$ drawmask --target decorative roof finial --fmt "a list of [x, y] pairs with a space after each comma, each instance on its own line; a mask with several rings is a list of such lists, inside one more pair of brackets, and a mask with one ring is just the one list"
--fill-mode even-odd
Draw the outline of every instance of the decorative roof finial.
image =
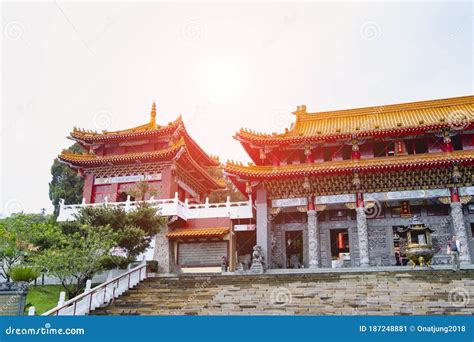
[[151, 113], [151, 118], [150, 122], [154, 125], [156, 124], [156, 103], [154, 102], [153, 101]]

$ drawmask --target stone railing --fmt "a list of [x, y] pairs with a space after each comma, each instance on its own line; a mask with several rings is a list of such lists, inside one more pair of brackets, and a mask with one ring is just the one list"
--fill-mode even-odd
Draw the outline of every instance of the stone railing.
[[[222, 203], [210, 203], [207, 197], [205, 203], [189, 203], [188, 198], [183, 202], [178, 199], [178, 194], [175, 192], [175, 197], [171, 199], [156, 199], [152, 198], [146, 201], [149, 205], [157, 208], [161, 216], [177, 216], [185, 220], [200, 218], [205, 218], [228, 217], [232, 219], [253, 218], [253, 213], [252, 204], [251, 200], [240, 202], [230, 202], [229, 196], [226, 202]], [[133, 210], [141, 201], [131, 201], [128, 195], [126, 202], [108, 202], [107, 197], [103, 203], [97, 203], [87, 204], [84, 198], [81, 204], [66, 205], [62, 199], [60, 203], [60, 210], [57, 221], [74, 221], [81, 208], [88, 207], [97, 207], [101, 206], [116, 207], [121, 207], [128, 211]]]

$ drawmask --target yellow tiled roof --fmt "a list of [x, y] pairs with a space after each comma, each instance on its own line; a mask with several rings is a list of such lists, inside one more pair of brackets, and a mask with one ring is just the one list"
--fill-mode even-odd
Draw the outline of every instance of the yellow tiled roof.
[[157, 125], [154, 121], [150, 121], [149, 123], [128, 129], [121, 130], [115, 131], [105, 131], [100, 132], [89, 130], [79, 129], [75, 127], [71, 133], [71, 137], [74, 139], [81, 140], [88, 142], [103, 141], [118, 138], [127, 138], [135, 136], [143, 136], [155, 133], [161, 133], [165, 134], [173, 131], [178, 126], [182, 123], [182, 119], [180, 115], [175, 121], [171, 122], [166, 126]]
[[100, 156], [93, 154], [84, 154], [74, 153], [63, 150], [59, 156], [61, 161], [75, 165], [79, 165], [90, 166], [100, 164], [104, 164], [108, 162], [122, 162], [151, 159], [155, 160], [170, 157], [175, 154], [181, 147], [185, 146], [184, 138], [182, 138], [169, 148], [157, 151], [145, 152], [129, 153], [113, 155]]
[[434, 166], [432, 167], [444, 167], [456, 162], [462, 164], [470, 164], [474, 163], [474, 150], [433, 153], [401, 156], [384, 157], [356, 160], [333, 161], [301, 164], [282, 165], [280, 166], [258, 165], [258, 166], [251, 164], [247, 166], [240, 164], [228, 162], [225, 168], [225, 172], [230, 175], [240, 176], [244, 178], [265, 179], [288, 177], [299, 177], [309, 175], [330, 175], [350, 172], [357, 170], [362, 172], [387, 171], [402, 168]]
[[311, 113], [307, 113], [305, 106], [301, 106], [295, 113], [296, 121], [292, 128], [281, 134], [265, 134], [247, 131], [243, 129], [236, 134], [236, 138], [243, 141], [247, 140], [274, 143], [282, 142], [284, 140], [302, 141], [306, 138], [321, 138], [329, 136], [349, 136], [354, 135], [367, 136], [377, 132], [409, 132], [424, 129], [437, 129], [452, 126], [456, 129], [459, 124], [466, 128], [474, 123], [474, 95], [461, 97], [408, 103], [382, 106]]
[[137, 160], [145, 162], [170, 161], [177, 159], [188, 169], [196, 170], [203, 178], [209, 182], [213, 189], [223, 189], [226, 187], [224, 179], [216, 179], [209, 173], [207, 169], [193, 159], [189, 154], [185, 138], [183, 136], [168, 148], [157, 151], [130, 153], [112, 155], [100, 156], [93, 154], [85, 154], [73, 153], [63, 150], [58, 157], [60, 161], [69, 165], [76, 167], [85, 168], [106, 165], [111, 163], [124, 164], [136, 163]]
[[165, 235], [169, 238], [186, 238], [209, 237], [221, 237], [229, 233], [230, 229], [229, 227], [215, 227], [209, 228], [177, 229], [171, 232], [169, 232]]

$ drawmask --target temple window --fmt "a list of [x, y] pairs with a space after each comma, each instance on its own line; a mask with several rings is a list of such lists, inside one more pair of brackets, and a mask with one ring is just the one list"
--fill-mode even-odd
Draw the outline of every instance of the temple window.
[[343, 145], [342, 148], [342, 159], [345, 160], [350, 160], [351, 158], [351, 154], [352, 146], [350, 145]]
[[428, 152], [431, 153], [442, 152], [444, 143], [442, 137], [430, 136], [431, 137], [427, 137], [428, 145]]
[[428, 152], [428, 145], [426, 139], [416, 139], [413, 141], [415, 154], [426, 153]]
[[111, 193], [112, 189], [111, 185], [95, 185], [93, 189], [92, 203], [102, 203], [105, 201], [105, 197], [107, 197], [111, 202], [115, 201], [115, 199], [111, 198], [113, 194]]
[[415, 153], [414, 142], [414, 140], [412, 139], [408, 139], [404, 141], [406, 142], [405, 143], [407, 154], [411, 155]]
[[374, 157], [373, 144], [371, 141], [367, 141], [359, 146], [360, 151], [361, 155], [361, 159], [369, 159]]
[[326, 161], [332, 161], [333, 152], [333, 148], [329, 146], [327, 146], [323, 148], [323, 160]]
[[463, 149], [466, 150], [474, 149], [474, 134], [463, 134], [461, 135], [462, 141]]
[[449, 214], [448, 205], [440, 204], [432, 204], [434, 205], [430, 205], [426, 206], [427, 214], [429, 216], [446, 216]]
[[373, 146], [374, 152], [374, 157], [379, 157], [394, 156], [395, 154], [395, 145], [393, 141], [387, 141], [389, 142], [383, 141], [376, 141]]
[[474, 223], [470, 223], [471, 237], [472, 240], [474, 237]]
[[457, 134], [451, 137], [451, 141], [453, 148], [453, 150], [457, 151], [459, 150], [463, 150], [463, 146], [462, 137], [460, 134]]

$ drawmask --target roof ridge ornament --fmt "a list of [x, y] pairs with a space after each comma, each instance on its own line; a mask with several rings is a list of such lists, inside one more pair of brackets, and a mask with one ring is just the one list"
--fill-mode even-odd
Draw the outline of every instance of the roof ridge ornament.
[[302, 104], [304, 105], [297, 106], [297, 109], [293, 112], [291, 113], [293, 114], [299, 116], [297, 115], [307, 114], [306, 105]]
[[152, 105], [151, 114], [150, 113], [151, 117], [150, 122], [154, 127], [156, 124], [156, 105], [155, 100]]

